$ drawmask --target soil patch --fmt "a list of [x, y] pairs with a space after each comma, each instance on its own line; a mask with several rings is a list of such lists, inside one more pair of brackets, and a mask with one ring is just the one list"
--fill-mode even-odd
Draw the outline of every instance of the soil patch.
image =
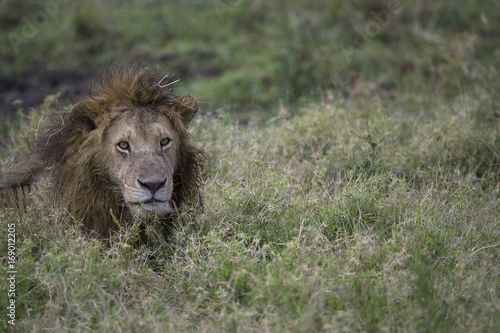
[[86, 91], [85, 83], [92, 79], [91, 75], [81, 70], [69, 70], [63, 69], [59, 70], [49, 71], [45, 70], [36, 72], [27, 72], [14, 74], [8, 77], [0, 77], [0, 117], [10, 115], [16, 111], [18, 102], [26, 109], [36, 106], [43, 102], [46, 96], [60, 92], [62, 93], [64, 98], [76, 98], [82, 95]]

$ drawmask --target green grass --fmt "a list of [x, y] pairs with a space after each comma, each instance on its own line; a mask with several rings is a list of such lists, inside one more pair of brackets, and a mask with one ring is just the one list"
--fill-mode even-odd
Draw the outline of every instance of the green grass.
[[[41, 206], [37, 201], [22, 216], [11, 210], [0, 210], [0, 238], [7, 240], [7, 224], [16, 224], [17, 241], [16, 329], [20, 331], [258, 332], [373, 331], [421, 332], [495, 332], [500, 330], [500, 145], [498, 85], [498, 4], [473, 5], [466, 1], [404, 2], [402, 12], [394, 16], [387, 28], [361, 45], [354, 43], [353, 28], [360, 29], [374, 19], [369, 12], [385, 10], [385, 1], [356, 1], [343, 4], [318, 0], [289, 3], [237, 1], [218, 8], [207, 2], [147, 2], [133, 9], [94, 2], [66, 5], [64, 15], [56, 15], [27, 46], [32, 52], [12, 53], [12, 49], [2, 47], [0, 54], [8, 61], [0, 65], [1, 74], [16, 78], [37, 68], [52, 69], [100, 68], [116, 56], [123, 61], [140, 53], [151, 65], [180, 73], [187, 91], [201, 97], [202, 109], [193, 122], [192, 133], [210, 158], [205, 174], [203, 210], [185, 207], [171, 235], [166, 239], [147, 228], [149, 244], [139, 247], [131, 245], [138, 232], [133, 228], [123, 230], [121, 239], [108, 246], [81, 234], [79, 224], [58, 207]], [[21, 105], [17, 117], [5, 119], [0, 135], [0, 170], [5, 173], [26, 157], [32, 143], [56, 110], [67, 104], [63, 96], [50, 96], [34, 110]], [[16, 21], [39, 10], [38, 3], [23, 0], [8, 10], [0, 23], [7, 31], [23, 28]], [[1, 241], [0, 279], [5, 280], [7, 244]], [[5, 310], [8, 300], [5, 289], [0, 292], [0, 307]]]
[[[35, 330], [52, 329], [151, 331], [246, 331], [250, 330], [291, 331], [393, 330], [400, 331], [495, 331], [500, 325], [498, 303], [500, 233], [498, 195], [498, 161], [482, 157], [483, 163], [490, 163], [481, 174], [464, 159], [463, 153], [473, 157], [480, 144], [498, 150], [496, 131], [475, 131], [472, 119], [462, 119], [450, 109], [441, 111], [442, 121], [413, 117], [414, 132], [400, 125], [401, 119], [348, 106], [343, 102], [326, 102], [305, 108], [292, 117], [282, 108], [282, 118], [263, 126], [241, 126], [226, 117], [201, 117], [194, 122], [192, 130], [198, 142], [204, 143], [211, 159], [204, 188], [205, 206], [203, 212], [189, 210], [181, 217], [171, 238], [166, 240], [150, 234], [152, 245], [138, 248], [126, 244], [135, 231], [124, 231], [123, 240], [107, 247], [99, 242], [82, 236], [77, 224], [56, 208], [33, 206], [24, 217], [8, 210], [1, 211], [2, 222], [15, 223], [18, 240], [18, 327]], [[374, 150], [362, 138], [368, 129], [372, 138], [384, 139]], [[431, 147], [428, 135], [441, 135], [443, 142]], [[38, 124], [37, 112], [19, 124]]]
[[[418, 113], [419, 96], [438, 96], [441, 102], [453, 100], [465, 90], [481, 89], [482, 112], [487, 116], [493, 116], [500, 105], [498, 98], [498, 39], [500, 27], [500, 11], [497, 3], [472, 5], [467, 1], [420, 3], [399, 1], [399, 11], [389, 16], [388, 23], [371, 37], [360, 37], [359, 31], [365, 31], [376, 22], [374, 15], [388, 10], [388, 2], [383, 0], [336, 2], [322, 0], [258, 2], [245, 0], [208, 2], [199, 0], [162, 2], [155, 0], [131, 3], [115, 0], [107, 2], [89, 1], [79, 4], [61, 4], [49, 19], [36, 25], [34, 35], [13, 48], [9, 34], [23, 35], [44, 10], [38, 1], [22, 0], [1, 6], [5, 13], [0, 20], [0, 28], [7, 32], [0, 36], [2, 47], [0, 55], [5, 61], [0, 64], [0, 76], [9, 77], [7, 87], [22, 85], [46, 95], [62, 90], [75, 90], [74, 85], [88, 76], [97, 76], [101, 68], [113, 61], [125, 62], [139, 56], [146, 62], [166, 71], [179, 74], [185, 87], [212, 110], [226, 106], [241, 119], [256, 109], [268, 110], [282, 102], [295, 106], [333, 94], [337, 97], [379, 97], [385, 103], [392, 103]], [[64, 73], [76, 76], [51, 89], [52, 76], [59, 81]]]

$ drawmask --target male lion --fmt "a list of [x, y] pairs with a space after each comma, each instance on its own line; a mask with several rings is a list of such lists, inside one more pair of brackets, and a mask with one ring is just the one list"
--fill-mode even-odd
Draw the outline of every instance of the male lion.
[[176, 82], [153, 71], [135, 65], [126, 67], [116, 66], [105, 71], [98, 85], [92, 87], [88, 95], [80, 100], [68, 111], [55, 119], [47, 134], [37, 142], [29, 158], [2, 188], [0, 207], [13, 206], [24, 207], [27, 199], [26, 192], [48, 181], [53, 185], [49, 189], [49, 198], [64, 205], [67, 210], [83, 221], [84, 228], [108, 239], [112, 230], [117, 228], [112, 215], [127, 223], [137, 218], [145, 219], [154, 214], [164, 220], [177, 206], [186, 201], [200, 201], [199, 188], [201, 181], [201, 169], [204, 159], [202, 151], [194, 145], [188, 127], [198, 108], [198, 101], [192, 96], [184, 96], [176, 99], [172, 86]]

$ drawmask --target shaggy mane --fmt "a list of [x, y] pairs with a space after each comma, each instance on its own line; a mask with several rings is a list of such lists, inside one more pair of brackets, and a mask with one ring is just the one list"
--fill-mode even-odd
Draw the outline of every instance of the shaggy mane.
[[169, 75], [166, 76], [154, 70], [148, 69], [136, 64], [124, 67], [118, 66], [108, 67], [102, 74], [99, 84], [90, 87], [89, 97], [86, 101], [90, 100], [102, 107], [108, 107], [119, 104], [129, 106], [133, 105], [154, 107], [160, 105], [171, 105], [175, 102], [177, 95], [174, 90], [177, 80]]
[[116, 226], [110, 213], [126, 222], [131, 222], [122, 198], [107, 172], [109, 160], [104, 156], [100, 141], [88, 134], [94, 131], [101, 138], [106, 129], [119, 114], [119, 108], [144, 107], [167, 116], [170, 120], [180, 139], [178, 161], [174, 172], [172, 201], [178, 206], [187, 201], [201, 202], [199, 189], [202, 181], [201, 173], [205, 160], [203, 153], [192, 141], [191, 136], [183, 122], [180, 114], [173, 109], [178, 97], [174, 90], [175, 79], [138, 65], [108, 67], [103, 73], [99, 82], [91, 87], [87, 95], [82, 98], [69, 110], [54, 119], [46, 134], [37, 141], [28, 159], [10, 178], [6, 185], [12, 188], [22, 185], [35, 184], [46, 177], [52, 184], [49, 197], [56, 202], [64, 201], [67, 205], [68, 211], [83, 221], [84, 227], [106, 238]]

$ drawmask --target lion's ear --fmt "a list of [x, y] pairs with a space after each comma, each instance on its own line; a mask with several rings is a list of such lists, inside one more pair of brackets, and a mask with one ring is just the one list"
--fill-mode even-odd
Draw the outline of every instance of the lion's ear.
[[185, 126], [187, 128], [198, 110], [198, 100], [194, 96], [190, 95], [180, 97], [174, 104], [173, 109], [180, 114], [181, 119]]
[[90, 107], [84, 103], [80, 103], [75, 105], [70, 114], [70, 119], [74, 127], [83, 133], [86, 132], [90, 132], [97, 128], [96, 124], [94, 119], [97, 117], [97, 113]]

